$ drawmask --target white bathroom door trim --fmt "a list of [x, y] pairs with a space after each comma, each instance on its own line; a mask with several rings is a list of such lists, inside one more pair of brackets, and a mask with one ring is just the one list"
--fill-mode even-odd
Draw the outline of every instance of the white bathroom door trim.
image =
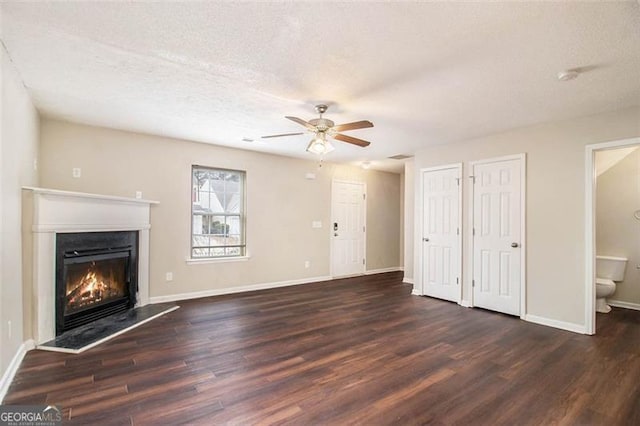
[[463, 203], [462, 189], [463, 185], [463, 163], [454, 163], [450, 164], [419, 169], [419, 175], [420, 194], [418, 206], [417, 225], [419, 230], [414, 243], [414, 248], [418, 261], [415, 263], [417, 272], [414, 277], [414, 288], [420, 288], [420, 295], [424, 295], [423, 270], [423, 244], [422, 237], [424, 233], [423, 227], [424, 223], [422, 219], [424, 214], [424, 183], [422, 177], [425, 172], [429, 172], [452, 169], [456, 169], [458, 172], [459, 183], [458, 188], [458, 221], [457, 226], [460, 231], [458, 235], [458, 246], [457, 273], [460, 278], [459, 293], [457, 303], [461, 305], [462, 301], [463, 266], [462, 255], [463, 245], [462, 241], [463, 229], [462, 225]]
[[[475, 165], [505, 161], [516, 160], [520, 160], [520, 188], [521, 198], [520, 213], [521, 217], [520, 224], [520, 266], [520, 318], [525, 320], [526, 312], [526, 252], [527, 248], [526, 237], [526, 153], [504, 156], [474, 161], [469, 163], [470, 174], [468, 178], [473, 179]], [[467, 266], [469, 273], [467, 278], [466, 285], [470, 292], [470, 297], [469, 306], [474, 307], [473, 275], [474, 255], [474, 240], [473, 235], [470, 235], [470, 243], [468, 244], [467, 259], [468, 259]], [[468, 203], [469, 207], [468, 222], [468, 229], [473, 231], [474, 223], [474, 192], [473, 187], [468, 192]]]
[[586, 145], [585, 150], [585, 334], [592, 335], [596, 334], [595, 287], [596, 274], [595, 270], [596, 244], [595, 238], [596, 194], [595, 196], [596, 186], [595, 164], [594, 160], [595, 152], [637, 145], [640, 145], [640, 138], [632, 138]]

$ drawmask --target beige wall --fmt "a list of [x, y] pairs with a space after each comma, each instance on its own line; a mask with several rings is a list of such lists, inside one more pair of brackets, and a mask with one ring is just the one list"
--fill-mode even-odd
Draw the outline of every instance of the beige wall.
[[[49, 188], [133, 197], [136, 191], [142, 191], [145, 199], [159, 200], [160, 204], [151, 208], [151, 297], [326, 276], [330, 275], [329, 254], [331, 180], [336, 179], [364, 181], [367, 187], [367, 270], [399, 267], [400, 201], [400, 175], [326, 163], [319, 169], [317, 161], [308, 161], [216, 146], [44, 119], [41, 124], [41, 186]], [[250, 261], [188, 265], [191, 191], [190, 176], [192, 164], [247, 171], [247, 241]], [[82, 168], [82, 178], [72, 178], [72, 167]], [[323, 229], [311, 229], [313, 220], [322, 220]], [[307, 172], [316, 172], [316, 180], [304, 179]], [[173, 272], [174, 281], [165, 281], [165, 272]], [[304, 261], [311, 261], [311, 267], [305, 270]]]
[[[640, 221], [634, 217], [634, 212], [640, 209], [640, 150], [635, 150], [598, 177], [596, 191], [596, 250], [599, 255], [626, 257], [628, 261], [624, 281], [617, 284], [616, 291], [610, 299], [637, 305], [640, 309], [640, 270], [636, 269], [636, 265], [640, 265]], [[596, 152], [596, 158], [603, 153]]]
[[[520, 129], [454, 144], [434, 146], [420, 150], [415, 157], [415, 177], [421, 168], [464, 161], [464, 182], [469, 174], [468, 162], [511, 154], [526, 153], [527, 157], [526, 235], [527, 241], [527, 286], [526, 293], [528, 314], [553, 320], [579, 325], [585, 325], [585, 271], [584, 234], [585, 212], [584, 204], [585, 180], [585, 145], [632, 137], [640, 136], [640, 108], [633, 108], [617, 112], [546, 124]], [[470, 272], [466, 257], [464, 262], [463, 299], [470, 300]], [[465, 256], [470, 239], [465, 227], [463, 232], [464, 254]], [[468, 199], [470, 186], [466, 184], [464, 188], [464, 204]], [[462, 221], [465, 226], [468, 222], [468, 212], [465, 207]]]
[[[39, 119], [21, 80], [10, 61], [4, 49], [0, 47], [2, 78], [1, 93], [2, 97], [0, 119], [0, 159], [1, 163], [0, 198], [0, 239], [1, 243], [0, 272], [0, 375], [4, 373], [24, 340], [23, 325], [23, 289], [21, 230], [21, 186], [37, 185], [37, 175], [33, 163], [37, 155]], [[9, 336], [9, 321], [11, 332]]]

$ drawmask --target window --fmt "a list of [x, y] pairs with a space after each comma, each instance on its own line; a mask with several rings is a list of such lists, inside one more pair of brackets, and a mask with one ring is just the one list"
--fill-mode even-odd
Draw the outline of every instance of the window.
[[196, 166], [192, 166], [192, 216], [191, 259], [245, 256], [245, 248], [244, 187], [245, 183], [245, 172], [241, 171], [218, 169]]

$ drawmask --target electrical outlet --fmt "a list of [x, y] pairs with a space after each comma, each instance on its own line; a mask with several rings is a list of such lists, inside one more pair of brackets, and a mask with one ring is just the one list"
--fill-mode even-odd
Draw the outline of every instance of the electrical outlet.
[[322, 228], [322, 222], [320, 221], [312, 221], [312, 228], [317, 229]]
[[308, 260], [307, 259], [304, 263], [304, 267], [307, 268], [311, 267], [310, 266], [310, 261]]
[[166, 281], [173, 281], [173, 273], [171, 272], [167, 272], [166, 275]]
[[138, 199], [142, 199], [142, 191], [136, 191], [135, 194], [135, 198]]
[[81, 176], [81, 168], [73, 168], [72, 171], [72, 177], [75, 178], [80, 178]]

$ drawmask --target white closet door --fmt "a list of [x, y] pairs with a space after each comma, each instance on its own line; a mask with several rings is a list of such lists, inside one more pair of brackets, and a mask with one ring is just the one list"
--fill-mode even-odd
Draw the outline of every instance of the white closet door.
[[479, 307], [514, 315], [520, 315], [521, 269], [521, 178], [522, 158], [473, 165], [473, 174], [474, 178], [473, 204], [473, 305]]
[[422, 172], [422, 209], [423, 213], [422, 222], [422, 277], [423, 295], [454, 301], [460, 301], [460, 250], [459, 225], [460, 213], [460, 188], [461, 166]]

